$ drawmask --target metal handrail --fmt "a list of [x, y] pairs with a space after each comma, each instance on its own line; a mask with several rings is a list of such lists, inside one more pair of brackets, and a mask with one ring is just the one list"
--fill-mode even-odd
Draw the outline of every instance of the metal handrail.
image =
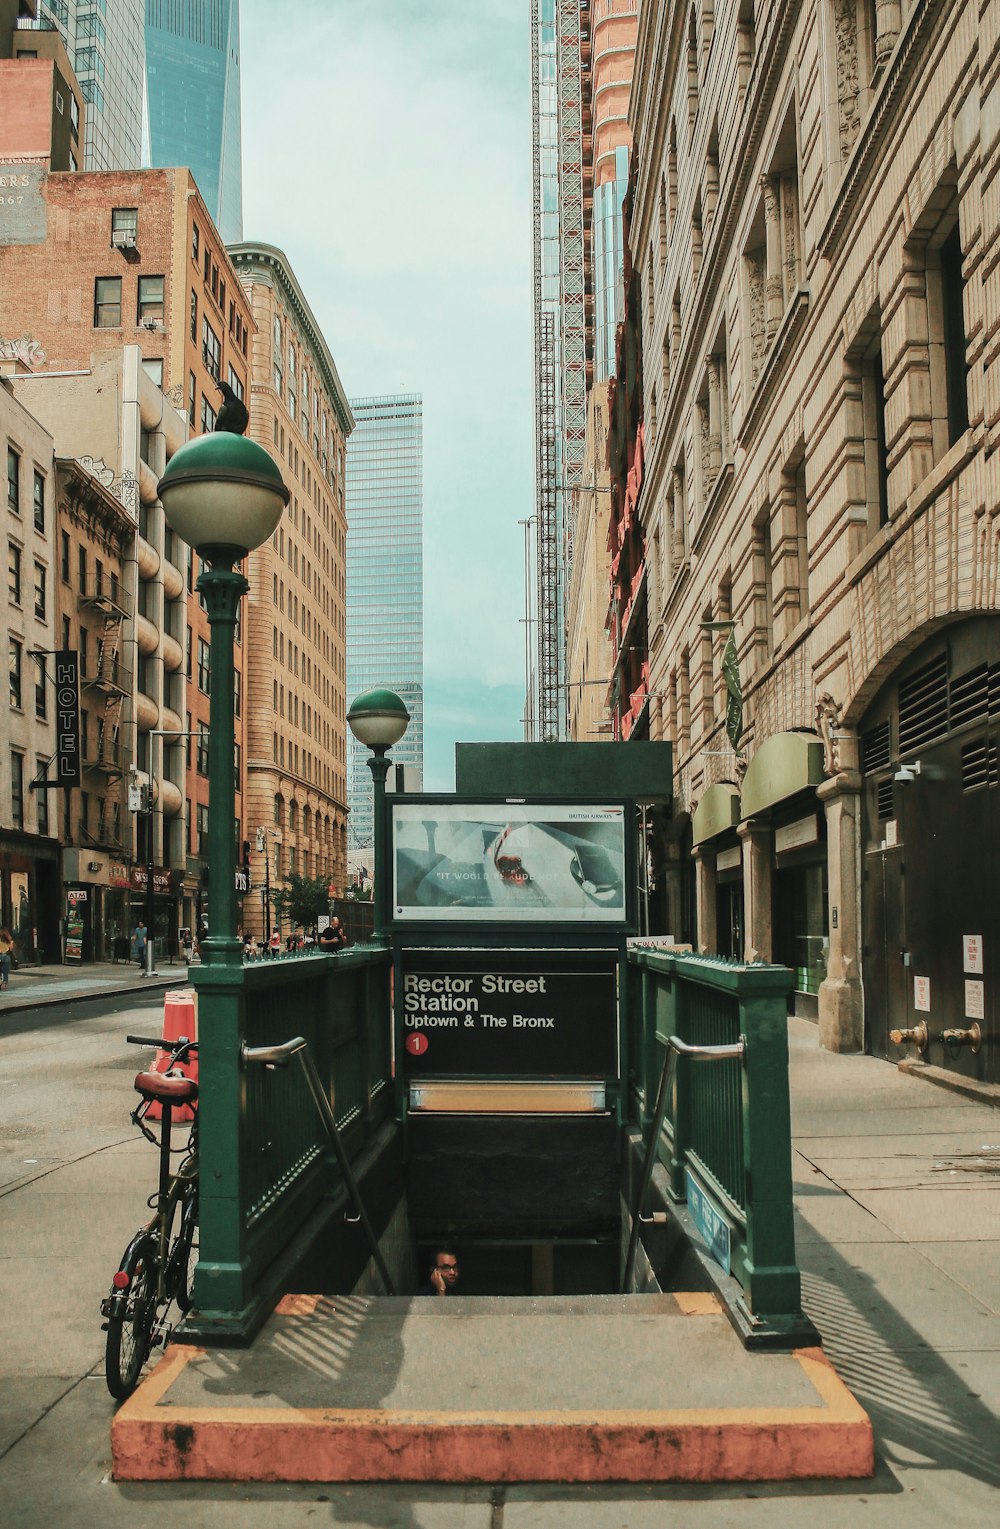
[[718, 1045], [690, 1045], [674, 1034], [666, 1038], [665, 1047], [666, 1052], [659, 1086], [652, 1130], [646, 1149], [638, 1188], [631, 1207], [631, 1224], [629, 1245], [621, 1285], [622, 1293], [628, 1293], [633, 1277], [640, 1233], [640, 1216], [652, 1176], [659, 1141], [665, 1118], [669, 1093], [668, 1085], [671, 1061], [674, 1055], [681, 1055], [693, 1061], [705, 1062], [726, 1059], [744, 1059], [746, 1050], [746, 1037], [741, 1035], [737, 1042]]
[[334, 1148], [340, 1169], [348, 1188], [355, 1212], [352, 1222], [360, 1221], [387, 1297], [395, 1295], [394, 1287], [369, 1219], [334, 1116], [321, 1079], [305, 1038], [298, 1036], [285, 1043], [269, 1046], [250, 1047], [244, 1041], [240, 1050], [240, 1060], [243, 1067], [251, 1063], [258, 1063], [267, 1067], [287, 1067], [294, 1056], [298, 1055], [306, 1082]]

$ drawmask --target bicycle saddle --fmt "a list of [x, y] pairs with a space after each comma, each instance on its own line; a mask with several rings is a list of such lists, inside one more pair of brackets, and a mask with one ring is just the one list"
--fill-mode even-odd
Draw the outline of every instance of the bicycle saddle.
[[137, 1074], [134, 1081], [134, 1089], [148, 1099], [155, 1099], [172, 1105], [193, 1103], [198, 1097], [198, 1082], [181, 1075], [163, 1074], [152, 1071], [145, 1071]]

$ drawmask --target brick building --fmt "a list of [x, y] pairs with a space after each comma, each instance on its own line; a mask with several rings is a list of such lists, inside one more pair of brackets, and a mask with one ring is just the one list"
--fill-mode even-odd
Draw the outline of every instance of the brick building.
[[[248, 620], [247, 823], [251, 840], [257, 828], [265, 828], [272, 885], [293, 872], [326, 879], [343, 896], [346, 879], [346, 669], [345, 665], [346, 519], [344, 491], [345, 444], [354, 421], [331, 353], [284, 254], [271, 246], [243, 242], [229, 251], [252, 306], [254, 322], [249, 434], [275, 456], [291, 489], [291, 501], [272, 540], [250, 555]], [[263, 931], [264, 907], [257, 903], [246, 923], [258, 933]], [[253, 856], [255, 881], [263, 881], [263, 859]]]
[[[652, 735], [674, 741], [677, 773], [667, 881], [668, 927], [705, 948], [779, 960], [795, 970], [799, 1010], [817, 1015], [824, 1045], [901, 1056], [888, 1030], [911, 1030], [926, 1059], [960, 1072], [997, 1077], [997, 990], [990, 977], [1000, 954], [996, 891], [1000, 642], [997, 539], [1000, 402], [996, 89], [1000, 5], [792, 0], [708, 5], [659, 0], [641, 8], [630, 115], [639, 158], [630, 247], [641, 278], [645, 472], [638, 512], [645, 540]], [[723, 725], [728, 690], [720, 662], [728, 632], [704, 624], [733, 622], [743, 691], [743, 734], [734, 750]], [[685, 927], [685, 882], [696, 875], [697, 928]]]
[[55, 171], [73, 171], [82, 168], [86, 105], [84, 95], [58, 30], [37, 18], [37, 5], [19, 0], [0, 0], [0, 163], [24, 163]]
[[[221, 399], [214, 380], [224, 377], [240, 397], [247, 393], [252, 318], [249, 303], [187, 169], [75, 174], [39, 173], [6, 234], [19, 241], [0, 244], [0, 336], [17, 334], [33, 378], [54, 383], [56, 374], [78, 374], [83, 394], [113, 353], [112, 371], [122, 375], [123, 354], [145, 375], [112, 394], [120, 413], [120, 446], [99, 450], [81, 435], [79, 425], [65, 413], [50, 421], [59, 455], [100, 457], [119, 484], [131, 474], [138, 547], [129, 668], [135, 678], [132, 762], [139, 772], [181, 788], [176, 812], [156, 805], [155, 862], [175, 876], [173, 923], [195, 925], [209, 872], [204, 852], [208, 813], [207, 738], [209, 711], [208, 621], [194, 588], [199, 572], [195, 555], [175, 541], [156, 498], [157, 479], [185, 433], [178, 411], [192, 434], [212, 429]], [[239, 635], [236, 658], [237, 837], [243, 835], [245, 645]], [[176, 939], [165, 913], [162, 939]], [[170, 743], [169, 734], [194, 733]], [[72, 429], [73, 445], [62, 443]]]

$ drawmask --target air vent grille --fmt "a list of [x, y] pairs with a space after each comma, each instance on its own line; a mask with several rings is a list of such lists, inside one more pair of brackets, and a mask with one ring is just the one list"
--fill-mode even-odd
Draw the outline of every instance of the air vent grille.
[[862, 756], [862, 769], [865, 774], [886, 767], [891, 763], [891, 737], [890, 720], [886, 720], [865, 732], [861, 738]]
[[947, 735], [949, 729], [948, 714], [948, 662], [947, 653], [943, 652], [899, 684], [899, 751], [901, 756], [921, 747], [934, 739]]
[[893, 818], [893, 780], [891, 776], [877, 782], [877, 815], [879, 820], [885, 820]]
[[1000, 666], [993, 666], [983, 663], [952, 680], [950, 688], [950, 718], [952, 730], [970, 723], [981, 722], [988, 716], [1000, 713]]
[[970, 792], [978, 789], [1000, 786], [1000, 742], [982, 737], [964, 745], [961, 752], [961, 770], [963, 791]]

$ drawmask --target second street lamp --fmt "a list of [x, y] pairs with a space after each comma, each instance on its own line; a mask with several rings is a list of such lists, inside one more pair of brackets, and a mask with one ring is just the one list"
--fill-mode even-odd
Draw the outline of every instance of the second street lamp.
[[374, 848], [373, 935], [376, 942], [384, 939], [389, 907], [387, 895], [389, 870], [386, 855], [384, 814], [385, 800], [385, 783], [389, 765], [387, 750], [400, 740], [406, 732], [410, 717], [405, 705], [399, 696], [387, 689], [376, 689], [359, 695], [352, 703], [346, 719], [355, 737], [373, 752], [367, 762], [373, 778], [373, 826]]

